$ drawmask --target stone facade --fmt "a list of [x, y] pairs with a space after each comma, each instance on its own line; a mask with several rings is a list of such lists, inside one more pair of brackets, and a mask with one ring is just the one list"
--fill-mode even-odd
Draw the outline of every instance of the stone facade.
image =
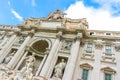
[[74, 19], [66, 18], [65, 16], [66, 14], [59, 10], [57, 10], [54, 12], [49, 14], [47, 18], [30, 18], [25, 20], [23, 24], [18, 25], [14, 26], [8, 25], [0, 25], [0, 80], [119, 80], [120, 78], [120, 32], [112, 31], [111, 31], [89, 30], [88, 23], [85, 18], [79, 19]]

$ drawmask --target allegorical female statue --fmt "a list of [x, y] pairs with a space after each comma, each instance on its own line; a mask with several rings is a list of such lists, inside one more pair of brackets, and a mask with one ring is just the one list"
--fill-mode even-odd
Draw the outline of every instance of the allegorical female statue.
[[34, 63], [36, 62], [35, 55], [33, 54], [31, 55], [26, 57], [25, 60], [25, 66], [20, 70], [22, 71], [20, 71], [23, 76], [23, 78], [27, 80], [31, 80], [33, 76], [33, 72], [32, 74]]
[[56, 77], [61, 79], [63, 75], [63, 72], [65, 68], [66, 64], [64, 59], [61, 59], [61, 62], [56, 65], [54, 69], [54, 72], [53, 77]]
[[26, 57], [25, 60], [25, 65], [20, 71], [16, 72], [16, 75], [15, 75], [13, 80], [32, 80], [33, 75], [32, 70], [33, 72], [33, 68], [35, 61], [36, 61], [35, 56], [34, 54], [31, 55]]

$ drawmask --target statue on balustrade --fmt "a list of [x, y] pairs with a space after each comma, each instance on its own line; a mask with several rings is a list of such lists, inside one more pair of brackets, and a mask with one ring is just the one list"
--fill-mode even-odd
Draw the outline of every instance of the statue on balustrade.
[[63, 75], [66, 64], [66, 63], [64, 59], [61, 59], [61, 62], [56, 65], [54, 69], [53, 77], [60, 78], [61, 79]]
[[8, 54], [8, 55], [3, 61], [4, 65], [5, 64], [9, 63], [12, 58], [16, 52], [15, 49], [12, 53]]
[[63, 19], [65, 14], [66, 13], [61, 12], [58, 8], [54, 13], [50, 13], [48, 16], [48, 19], [51, 20], [55, 19], [55, 20], [59, 19]]
[[22, 77], [20, 77], [26, 80], [31, 80], [33, 76], [33, 72], [32, 74], [34, 66], [34, 65], [36, 61], [35, 56], [34, 54], [31, 55], [26, 57], [25, 60], [25, 65], [20, 71], [21, 74], [17, 74], [21, 76], [22, 73]]

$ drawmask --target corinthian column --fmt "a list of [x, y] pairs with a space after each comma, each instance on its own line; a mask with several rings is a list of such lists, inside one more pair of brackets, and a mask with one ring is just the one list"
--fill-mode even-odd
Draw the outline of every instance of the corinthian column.
[[9, 34], [12, 35], [7, 43], [7, 45], [6, 43], [4, 47], [0, 52], [1, 56], [0, 54], [0, 62], [1, 64], [4, 58], [5, 58], [8, 53], [9, 50], [12, 46], [16, 40], [17, 38], [17, 34], [12, 32]]
[[80, 46], [80, 38], [83, 36], [81, 35], [83, 34], [79, 33], [78, 32], [76, 42], [74, 42], [71, 49], [71, 53], [70, 57], [68, 61], [68, 63], [66, 67], [66, 69], [64, 73], [63, 79], [61, 80], [74, 80], [71, 78], [73, 78], [75, 67], [78, 55]]
[[7, 65], [7, 67], [13, 69], [16, 65], [24, 53], [25, 48], [29, 41], [33, 35], [33, 32], [30, 32], [30, 33], [25, 40], [18, 50], [15, 54], [11, 60]]
[[49, 53], [46, 61], [41, 71], [40, 76], [45, 77], [46, 77], [46, 73], [47, 74], [51, 64], [53, 58], [57, 49], [59, 44], [60, 44], [60, 37], [62, 36], [62, 32], [58, 32], [57, 37], [57, 38], [54, 43]]

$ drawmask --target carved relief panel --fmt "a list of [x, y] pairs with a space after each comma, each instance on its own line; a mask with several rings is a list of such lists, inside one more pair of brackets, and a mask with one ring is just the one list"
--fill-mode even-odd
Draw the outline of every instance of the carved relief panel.
[[67, 40], [63, 41], [63, 43], [61, 49], [62, 50], [70, 50], [72, 45], [72, 41], [68, 41]]

